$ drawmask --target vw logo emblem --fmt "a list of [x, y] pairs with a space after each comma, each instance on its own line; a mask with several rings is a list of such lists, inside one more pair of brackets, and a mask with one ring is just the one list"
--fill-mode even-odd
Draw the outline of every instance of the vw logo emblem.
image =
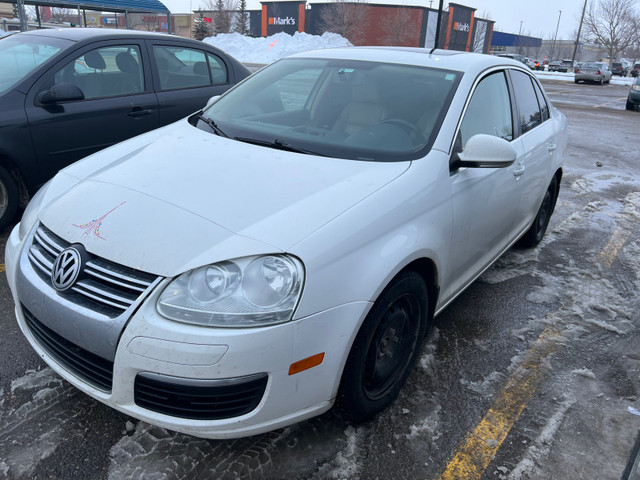
[[51, 275], [52, 284], [55, 289], [59, 291], [64, 291], [70, 288], [75, 282], [80, 274], [81, 264], [81, 257], [79, 251], [71, 247], [62, 251], [58, 256], [54, 263]]

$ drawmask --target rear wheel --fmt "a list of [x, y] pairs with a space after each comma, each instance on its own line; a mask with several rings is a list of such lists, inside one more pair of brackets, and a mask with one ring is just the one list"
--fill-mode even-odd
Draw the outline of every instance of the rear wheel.
[[19, 190], [15, 181], [8, 171], [1, 167], [0, 168], [0, 232], [10, 223], [14, 216], [18, 206], [19, 200]]
[[541, 205], [531, 226], [521, 239], [520, 244], [527, 248], [531, 248], [539, 244], [543, 237], [546, 231], [555, 206], [558, 188], [556, 179], [554, 178], [546, 191]]
[[604, 77], [601, 77], [599, 84], [602, 86], [603, 84], [604, 86]]
[[408, 271], [399, 274], [384, 290], [374, 304], [358, 333], [348, 357], [343, 374], [338, 394], [337, 403], [346, 418], [355, 421], [363, 421], [369, 419], [386, 408], [395, 398], [404, 384], [417, 358], [427, 325], [428, 300], [427, 287], [421, 276], [414, 272]]

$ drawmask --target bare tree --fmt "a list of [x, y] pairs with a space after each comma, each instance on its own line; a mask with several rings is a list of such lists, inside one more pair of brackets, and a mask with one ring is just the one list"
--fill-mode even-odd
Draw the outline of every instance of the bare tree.
[[347, 39], [352, 43], [357, 45], [362, 42], [369, 23], [368, 15], [369, 11], [369, 6], [366, 0], [333, 0], [329, 5], [324, 8], [321, 13], [321, 28], [325, 31], [339, 34]]
[[203, 0], [203, 9], [212, 12], [212, 19], [215, 30], [215, 34], [222, 33], [230, 33], [232, 28], [233, 19], [237, 5], [235, 0]]
[[52, 7], [51, 10], [51, 22], [60, 24], [62, 23], [69, 22], [72, 16], [76, 16], [75, 12], [71, 9], [66, 8]]
[[382, 41], [385, 45], [398, 46], [406, 46], [411, 39], [415, 30], [412, 27], [413, 20], [410, 9], [403, 7], [391, 9], [388, 13], [384, 15], [382, 19], [383, 25], [382, 29], [383, 31]]
[[602, 44], [608, 53], [610, 62], [615, 61], [620, 53], [630, 46], [637, 35], [638, 15], [634, 8], [637, 0], [600, 0], [595, 4], [591, 4], [585, 15], [584, 26], [587, 33], [598, 43]]

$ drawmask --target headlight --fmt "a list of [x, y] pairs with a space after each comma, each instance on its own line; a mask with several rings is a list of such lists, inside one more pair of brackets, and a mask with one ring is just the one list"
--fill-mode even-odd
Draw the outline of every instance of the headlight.
[[181, 275], [172, 281], [161, 294], [157, 303], [157, 311], [166, 318], [180, 322], [200, 325], [222, 327], [246, 327], [263, 326], [290, 321], [301, 294], [304, 277], [304, 271], [300, 260], [288, 255], [275, 254], [255, 257], [248, 257], [204, 266]]
[[635, 84], [633, 85], [632, 85], [631, 89], [636, 91], [640, 91], [640, 86], [639, 84]]
[[20, 240], [23, 240], [33, 227], [38, 219], [38, 215], [44, 196], [50, 185], [51, 181], [49, 181], [41, 187], [31, 199], [26, 208], [21, 219], [18, 232]]

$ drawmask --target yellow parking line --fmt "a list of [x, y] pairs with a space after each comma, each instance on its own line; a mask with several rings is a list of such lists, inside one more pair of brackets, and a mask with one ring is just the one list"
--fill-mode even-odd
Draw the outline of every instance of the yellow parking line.
[[535, 391], [539, 382], [541, 365], [546, 357], [557, 349], [560, 344], [558, 331], [548, 326], [542, 333], [538, 339], [527, 353], [523, 362], [509, 380], [498, 396], [493, 406], [474, 430], [467, 435], [443, 474], [440, 480], [480, 479], [489, 464], [494, 458], [503, 442]]
[[[554, 327], [548, 327], [542, 333], [527, 353], [522, 363], [497, 396], [495, 402], [480, 423], [462, 441], [441, 477], [441, 480], [479, 480], [496, 454], [530, 399], [535, 392], [541, 377], [541, 366], [545, 358], [561, 346], [560, 334]], [[628, 230], [618, 227], [597, 258], [604, 268], [610, 267], [630, 234]]]
[[0, 273], [4, 272], [6, 269], [5, 265], [6, 264], [2, 263], [0, 265]]
[[630, 231], [622, 227], [618, 227], [609, 241], [599, 255], [598, 260], [604, 268], [609, 268], [617, 256], [620, 249], [625, 243], [630, 234]]

